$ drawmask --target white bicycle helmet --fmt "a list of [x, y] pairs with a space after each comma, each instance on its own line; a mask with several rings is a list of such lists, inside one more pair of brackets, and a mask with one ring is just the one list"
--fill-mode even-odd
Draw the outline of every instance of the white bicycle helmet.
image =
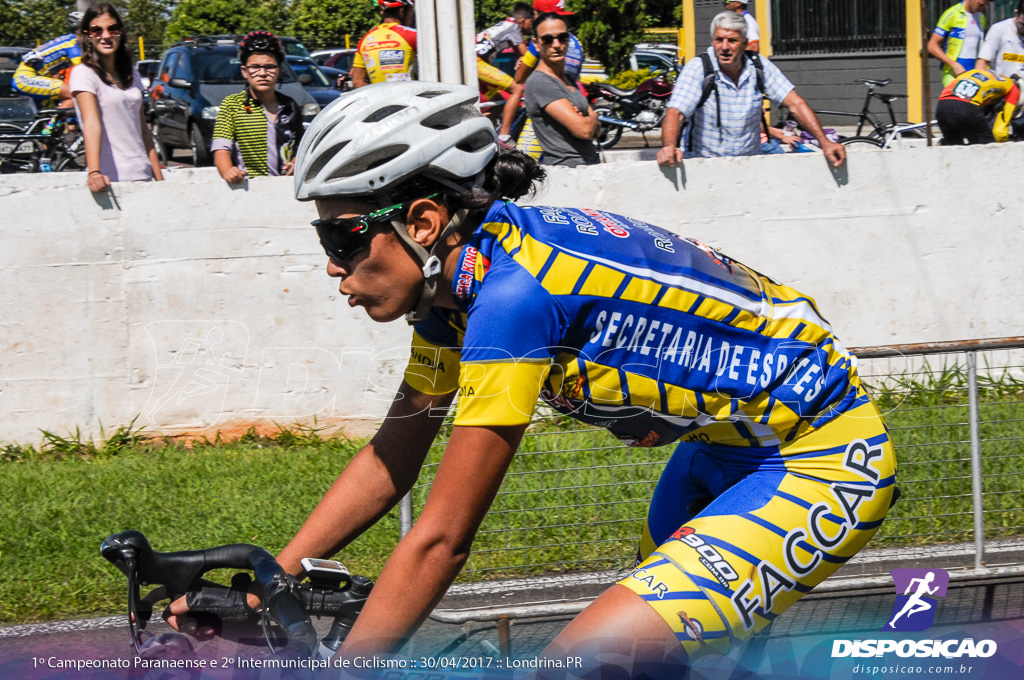
[[418, 81], [408, 81], [365, 86], [336, 100], [317, 115], [305, 133], [297, 152], [295, 166], [295, 195], [297, 200], [387, 193], [388, 189], [414, 176], [424, 175], [448, 185], [470, 186], [497, 153], [497, 137], [492, 125], [478, 110], [479, 91], [469, 86]]

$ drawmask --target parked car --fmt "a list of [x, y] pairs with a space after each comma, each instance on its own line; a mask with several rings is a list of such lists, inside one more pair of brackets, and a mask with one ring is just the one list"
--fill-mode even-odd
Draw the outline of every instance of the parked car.
[[354, 48], [331, 48], [313, 52], [311, 56], [314, 61], [319, 65], [339, 69], [346, 72], [351, 71], [353, 61], [357, 50]]
[[635, 49], [629, 56], [623, 65], [621, 70], [638, 70], [649, 69], [653, 71], [664, 71], [672, 73], [678, 71], [680, 67], [677, 61], [677, 57], [671, 56], [667, 51], [650, 49]]
[[136, 62], [135, 67], [139, 73], [144, 87], [147, 93], [150, 89], [154, 78], [156, 74], [161, 60], [153, 59], [145, 59]]
[[0, 122], [13, 124], [23, 128], [33, 120], [37, 111], [37, 107], [33, 99], [20, 93], [13, 87], [12, 80], [14, 72], [21, 61], [22, 56], [30, 48], [18, 47], [0, 47]]
[[312, 59], [295, 56], [288, 56], [287, 61], [298, 77], [299, 81], [303, 86], [313, 97], [322, 108], [339, 97], [342, 93], [342, 89], [338, 87], [339, 79], [347, 75], [345, 71], [318, 66]]
[[295, 56], [309, 58], [311, 56], [308, 50], [298, 39], [289, 37], [282, 37], [278, 36], [285, 50], [286, 56]]
[[[218, 36], [210, 38], [198, 38], [174, 44], [164, 52], [150, 96], [153, 133], [161, 152], [167, 157], [176, 148], [190, 149], [194, 165], [208, 165], [211, 159], [210, 148], [213, 129], [222, 99], [228, 95], [240, 91], [245, 83], [241, 73], [236, 44], [229, 38]], [[286, 62], [282, 69], [278, 86], [281, 91], [295, 100], [302, 108], [303, 119], [307, 124], [319, 112], [320, 106], [315, 99], [300, 83], [296, 74]]]

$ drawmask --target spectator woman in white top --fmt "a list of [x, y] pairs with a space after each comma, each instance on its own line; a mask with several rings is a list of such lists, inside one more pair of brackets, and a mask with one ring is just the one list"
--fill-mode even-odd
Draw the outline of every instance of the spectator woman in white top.
[[88, 172], [87, 185], [92, 192], [99, 192], [108, 188], [111, 182], [162, 180], [162, 173], [150, 130], [146, 122], [142, 101], [144, 91], [139, 74], [133, 69], [123, 30], [123, 24], [115, 6], [102, 2], [85, 11], [79, 31], [79, 40], [82, 52], [82, 63], [73, 69], [69, 84], [83, 132]]

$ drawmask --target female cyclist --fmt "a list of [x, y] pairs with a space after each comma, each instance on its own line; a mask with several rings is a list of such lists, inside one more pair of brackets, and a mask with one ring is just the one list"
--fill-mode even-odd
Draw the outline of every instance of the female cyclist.
[[107, 2], [89, 7], [83, 14], [79, 32], [83, 62], [72, 69], [69, 86], [82, 125], [88, 171], [87, 184], [91, 191], [99, 192], [108, 188], [111, 182], [162, 180], [162, 173], [143, 105], [144, 90], [139, 73], [133, 69], [122, 20], [116, 8]]
[[836, 339], [812, 300], [701, 244], [643, 222], [599, 210], [520, 206], [510, 201], [528, 195], [544, 173], [531, 159], [514, 152], [498, 152], [493, 129], [474, 107], [477, 91], [464, 86], [413, 82], [364, 88], [322, 110], [303, 138], [296, 161], [295, 188], [298, 200], [314, 200], [321, 218], [314, 223], [343, 296], [381, 323], [405, 316], [415, 325], [406, 376], [378, 433], [349, 463], [279, 558], [286, 570], [298, 574], [300, 557], [333, 555], [386, 513], [412, 487], [449, 404], [459, 395], [455, 424], [421, 516], [394, 551], [340, 653], [362, 655], [395, 651], [415, 632], [456, 577], [516, 450], [538, 398], [583, 421], [600, 423], [624, 440], [645, 447], [681, 440], [654, 493], [635, 568], [572, 622], [550, 647], [597, 663], [606, 646], [645, 640], [654, 662], [679, 661], [710, 651], [721, 652], [766, 624], [855, 554], [878, 528], [890, 505], [896, 469], [892, 446], [876, 407], [862, 388], [853, 358]]

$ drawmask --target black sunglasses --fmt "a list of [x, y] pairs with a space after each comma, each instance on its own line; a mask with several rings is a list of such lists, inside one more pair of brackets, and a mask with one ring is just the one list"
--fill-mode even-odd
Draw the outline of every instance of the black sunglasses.
[[[316, 229], [322, 246], [333, 263], [340, 267], [362, 249], [369, 247], [371, 237], [370, 230], [371, 225], [386, 223], [396, 216], [405, 212], [413, 201], [410, 201], [389, 206], [367, 214], [341, 218], [323, 218], [315, 220], [311, 223]], [[434, 198], [438, 194], [433, 194], [424, 198]]]
[[557, 39], [561, 44], [567, 44], [570, 38], [570, 33], [566, 32], [556, 34], [546, 34], [538, 36], [541, 43], [545, 45], [551, 45]]

